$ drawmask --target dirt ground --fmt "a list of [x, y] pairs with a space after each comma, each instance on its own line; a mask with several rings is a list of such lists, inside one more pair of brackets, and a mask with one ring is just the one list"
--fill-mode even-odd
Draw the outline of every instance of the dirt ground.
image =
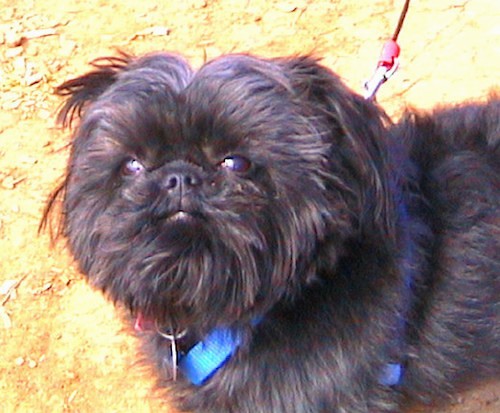
[[[354, 90], [361, 91], [362, 82], [371, 74], [384, 39], [392, 33], [404, 1], [387, 0], [275, 1], [221, 1], [43, 0], [0, 0], [0, 404], [0, 412], [133, 412], [172, 411], [152, 392], [153, 378], [137, 364], [136, 340], [113, 307], [87, 286], [68, 255], [63, 241], [51, 247], [48, 234], [37, 235], [37, 229], [47, 197], [61, 176], [67, 156], [68, 133], [54, 126], [54, 116], [60, 102], [52, 93], [53, 88], [65, 79], [85, 71], [87, 62], [96, 57], [111, 54], [118, 48], [135, 53], [164, 49], [181, 52], [197, 66], [207, 59], [232, 51], [249, 52], [270, 56], [313, 52], [324, 57], [324, 63], [339, 73]], [[402, 50], [400, 71], [380, 90], [379, 101], [396, 117], [407, 104], [427, 108], [437, 104], [484, 96], [497, 85], [500, 68], [500, 3], [492, 0], [423, 0], [413, 1], [399, 40]], [[457, 398], [446, 413], [500, 413], [500, 381], [473, 390]]]

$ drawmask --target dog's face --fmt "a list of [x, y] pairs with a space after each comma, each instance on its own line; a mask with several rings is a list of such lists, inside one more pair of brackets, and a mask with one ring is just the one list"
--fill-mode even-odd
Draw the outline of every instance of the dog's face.
[[164, 53], [137, 58], [118, 58], [97, 61], [93, 72], [62, 84], [58, 93], [70, 96], [60, 115], [68, 124], [77, 115], [81, 118], [75, 132], [64, 190], [64, 230], [79, 265], [91, 282], [136, 314], [156, 322], [160, 326], [188, 326], [203, 333], [217, 325], [232, 325], [264, 313], [280, 300], [293, 300], [305, 287], [316, 282], [323, 266], [331, 267], [343, 252], [344, 245], [366, 225], [379, 232], [392, 232], [387, 218], [391, 205], [388, 193], [380, 117], [375, 107], [349, 92], [334, 75], [310, 58], [264, 60], [242, 55], [225, 56], [194, 71], [180, 58]]

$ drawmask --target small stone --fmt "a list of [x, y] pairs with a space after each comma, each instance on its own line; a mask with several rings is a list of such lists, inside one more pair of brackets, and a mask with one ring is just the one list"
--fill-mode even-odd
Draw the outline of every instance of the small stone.
[[40, 73], [34, 73], [30, 75], [25, 77], [25, 82], [26, 86], [32, 86], [42, 81], [44, 76]]
[[67, 57], [72, 56], [74, 52], [77, 48], [78, 46], [76, 42], [68, 39], [62, 38], [60, 40], [60, 55], [63, 56]]
[[293, 3], [283, 2], [276, 4], [276, 8], [280, 11], [284, 12], [285, 13], [291, 13], [297, 10], [297, 5]]
[[205, 0], [195, 0], [191, 2], [191, 7], [195, 9], [202, 9], [207, 7], [208, 5], [207, 1]]
[[5, 102], [2, 106], [3, 109], [6, 110], [14, 110], [19, 108], [22, 102], [21, 98], [17, 100], [13, 100]]
[[170, 29], [166, 27], [162, 26], [154, 26], [140, 31], [135, 34], [131, 39], [131, 40], [135, 40], [142, 37], [151, 36], [168, 36], [170, 33]]
[[8, 47], [15, 48], [19, 46], [21, 46], [22, 42], [22, 36], [21, 36], [13, 30], [10, 30], [4, 34], [4, 39], [5, 43]]
[[16, 56], [12, 61], [12, 66], [15, 72], [22, 74], [24, 74], [26, 71], [26, 60], [24, 57], [20, 56]]
[[18, 158], [19, 160], [19, 162], [28, 165], [33, 165], [38, 163], [38, 159], [32, 156], [28, 155], [22, 155]]
[[66, 373], [66, 377], [70, 380], [74, 380], [78, 377], [77, 376], [73, 371], [69, 371]]
[[1, 185], [4, 189], [11, 190], [15, 189], [15, 179], [11, 176], [6, 176], [2, 181]]
[[18, 282], [18, 280], [12, 279], [11, 280], [7, 280], [0, 284], [0, 295], [4, 295], [8, 294], [14, 289]]
[[10, 329], [12, 326], [12, 322], [8, 314], [3, 306], [0, 306], [0, 319], [3, 325], [3, 328], [8, 329]]
[[5, 51], [5, 57], [8, 58], [12, 58], [18, 56], [22, 54], [24, 50], [22, 46], [18, 46], [20, 47], [14, 47], [9, 49]]
[[74, 390], [68, 398], [67, 404], [71, 404], [75, 398], [77, 394], [78, 390]]

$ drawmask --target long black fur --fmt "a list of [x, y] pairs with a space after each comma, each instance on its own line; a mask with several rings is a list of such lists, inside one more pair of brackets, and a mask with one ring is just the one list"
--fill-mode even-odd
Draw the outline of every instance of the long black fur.
[[[401, 412], [407, 405], [445, 399], [456, 390], [500, 373], [499, 277], [500, 101], [493, 95], [488, 102], [439, 109], [429, 114], [411, 112], [393, 126], [380, 108], [349, 90], [337, 76], [310, 57], [263, 59], [245, 55], [222, 56], [195, 71], [178, 55], [159, 53], [136, 58], [125, 55], [97, 61], [92, 72], [62, 84], [57, 92], [67, 98], [59, 119], [67, 125], [78, 117], [66, 179], [55, 196], [63, 195], [63, 230], [79, 266], [91, 283], [140, 319], [153, 321], [161, 328], [187, 329], [190, 340], [200, 340], [215, 327], [235, 328], [245, 339], [237, 353], [200, 388], [181, 378], [172, 382], [169, 342], [153, 331], [143, 334], [147, 349], [158, 369], [160, 382], [181, 409], [203, 413], [308, 412]], [[397, 386], [380, 384], [381, 372], [389, 361], [405, 365], [405, 375]], [[256, 327], [250, 321], [263, 317]]]

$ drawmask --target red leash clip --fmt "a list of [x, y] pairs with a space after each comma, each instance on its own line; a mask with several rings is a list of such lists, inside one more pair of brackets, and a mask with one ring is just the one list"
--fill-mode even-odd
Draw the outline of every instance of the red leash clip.
[[368, 100], [374, 100], [377, 92], [381, 85], [384, 83], [395, 73], [399, 66], [399, 59], [400, 48], [396, 41], [391, 39], [384, 44], [376, 69], [372, 77], [364, 85], [365, 92], [364, 97]]

